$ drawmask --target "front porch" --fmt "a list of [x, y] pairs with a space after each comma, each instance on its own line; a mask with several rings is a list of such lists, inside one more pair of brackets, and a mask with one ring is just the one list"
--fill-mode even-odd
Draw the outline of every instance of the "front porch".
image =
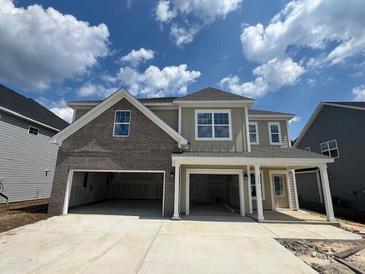
[[[173, 155], [173, 163], [175, 171], [172, 175], [175, 181], [174, 198], [174, 212], [173, 219], [178, 219], [182, 216], [251, 216], [259, 222], [310, 222], [314, 223], [335, 222], [328, 180], [326, 163], [333, 161], [328, 158], [275, 158], [251, 157], [255, 154], [239, 153], [185, 153]], [[295, 169], [315, 166], [319, 168], [321, 172], [323, 194], [326, 206], [327, 220], [312, 220], [305, 215], [299, 213], [298, 197], [296, 188]], [[205, 202], [212, 205], [202, 208]], [[283, 153], [283, 149], [277, 149], [281, 154]]]

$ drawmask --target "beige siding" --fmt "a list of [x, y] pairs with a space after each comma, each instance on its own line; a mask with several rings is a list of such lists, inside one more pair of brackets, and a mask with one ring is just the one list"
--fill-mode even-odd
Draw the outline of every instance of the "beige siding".
[[189, 147], [191, 151], [214, 151], [216, 152], [221, 151], [240, 152], [244, 151], [245, 147], [245, 115], [244, 108], [231, 108], [232, 132], [232, 140], [228, 141], [195, 141], [195, 109], [205, 109], [203, 108], [193, 108], [183, 107], [182, 110], [182, 135], [187, 139], [189, 143]]
[[280, 124], [280, 128], [281, 134], [282, 144], [280, 147], [289, 147], [287, 127], [286, 121], [282, 120], [278, 121], [279, 120], [250, 120], [250, 122], [257, 122], [258, 124], [259, 144], [260, 145], [251, 145], [254, 146], [270, 146], [269, 132], [268, 123], [271, 122], [279, 122]]
[[178, 129], [178, 110], [176, 109], [151, 109], [152, 113], [153, 111], [157, 116], [171, 127], [177, 131]]
[[89, 109], [75, 109], [74, 112], [75, 112], [74, 115], [74, 121], [76, 121], [78, 119], [91, 109], [91, 108]]

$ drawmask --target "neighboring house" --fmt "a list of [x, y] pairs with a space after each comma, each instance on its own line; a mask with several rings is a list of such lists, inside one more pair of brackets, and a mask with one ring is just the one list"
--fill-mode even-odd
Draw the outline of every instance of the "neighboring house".
[[[334, 202], [337, 206], [356, 209], [361, 211], [365, 211], [365, 171], [364, 167], [365, 149], [365, 102], [325, 102], [320, 103], [299, 136], [294, 146], [305, 150], [331, 156], [335, 158], [335, 162], [328, 167], [329, 179], [332, 197]], [[323, 203], [323, 197], [321, 187], [319, 169], [313, 169], [311, 170], [302, 170], [297, 172], [297, 176], [298, 194], [303, 202]]]
[[59, 145], [59, 150], [49, 212], [56, 214], [66, 214], [70, 207], [111, 199], [159, 200], [158, 210], [164, 216], [172, 216], [177, 220], [181, 215], [198, 214], [220, 215], [223, 205], [237, 210], [239, 215], [254, 214], [260, 222], [264, 219], [264, 210], [274, 210], [278, 208], [298, 209], [294, 169], [319, 167], [323, 172], [323, 185], [326, 192], [327, 217], [330, 222], [334, 220], [326, 170], [327, 163], [334, 162], [332, 158], [318, 154], [292, 148], [289, 141], [288, 122], [295, 115], [284, 113], [250, 109], [255, 101], [249, 98], [236, 95], [212, 88], [208, 88], [180, 97], [137, 99], [122, 88], [103, 101], [78, 101], [67, 104], [75, 110], [75, 119], [73, 123], [55, 136], [53, 141]]
[[[49, 198], [52, 186], [54, 171], [57, 155], [58, 147], [50, 143], [50, 138], [69, 124], [32, 99], [27, 98], [0, 84], [0, 182], [3, 188], [2, 193], [9, 197], [9, 202], [13, 202], [45, 198]], [[4, 198], [0, 196], [0, 203], [7, 202]]]

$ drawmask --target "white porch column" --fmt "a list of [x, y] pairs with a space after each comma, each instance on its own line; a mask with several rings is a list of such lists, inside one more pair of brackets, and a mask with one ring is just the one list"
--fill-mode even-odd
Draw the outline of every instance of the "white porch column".
[[239, 177], [239, 191], [240, 207], [240, 214], [243, 218], [245, 215], [245, 209], [244, 196], [244, 192], [243, 177], [243, 173], [241, 172], [238, 177]]
[[247, 177], [248, 193], [248, 197], [249, 209], [249, 213], [252, 214], [253, 214], [252, 196], [252, 192], [251, 187], [250, 166], [247, 166], [247, 173], [248, 177]]
[[174, 195], [174, 210], [173, 217], [172, 219], [176, 220], [180, 219], [179, 214], [179, 201], [180, 183], [180, 164], [175, 164], [175, 176]]
[[190, 213], [190, 173], [188, 172], [186, 172], [186, 176], [185, 181], [186, 185], [185, 198], [185, 214], [187, 217]]
[[257, 210], [257, 215], [258, 221], [260, 221], [264, 220], [263, 209], [262, 201], [261, 184], [260, 170], [260, 166], [256, 165], [254, 166], [255, 170], [255, 182], [256, 192]]
[[293, 180], [294, 189], [295, 201], [295, 210], [299, 210], [299, 206], [298, 195], [297, 190], [296, 175], [295, 170], [289, 170], [289, 172], [291, 172]]
[[332, 222], [336, 221], [335, 220], [335, 218], [333, 208], [332, 201], [329, 184], [327, 169], [327, 165], [326, 164], [319, 166], [319, 167], [321, 175], [322, 187], [325, 205], [327, 217], [327, 221]]

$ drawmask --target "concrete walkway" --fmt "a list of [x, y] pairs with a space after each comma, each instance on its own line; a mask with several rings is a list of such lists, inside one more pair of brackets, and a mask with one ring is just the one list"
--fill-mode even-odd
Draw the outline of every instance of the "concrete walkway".
[[190, 273], [284, 273], [315, 273], [311, 268], [278, 243], [274, 238], [349, 239], [360, 239], [359, 236], [329, 225], [262, 224], [250, 221], [240, 222], [235, 219], [208, 218], [202, 221], [191, 220], [173, 221], [165, 219], [143, 218], [132, 216], [80, 214], [71, 214], [63, 216], [55, 217], [0, 234], [0, 265], [1, 273]]

